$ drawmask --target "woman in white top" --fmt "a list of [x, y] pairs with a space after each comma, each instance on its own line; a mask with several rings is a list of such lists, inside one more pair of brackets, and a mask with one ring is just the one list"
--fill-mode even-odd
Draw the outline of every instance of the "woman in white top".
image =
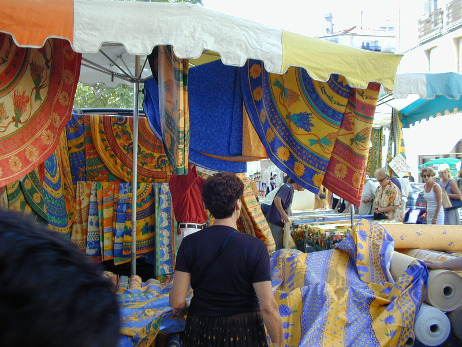
[[424, 190], [424, 197], [427, 201], [426, 218], [426, 224], [435, 224], [444, 225], [444, 210], [442, 206], [442, 189], [438, 184], [434, 182], [435, 172], [432, 168], [428, 167], [422, 170], [421, 175], [425, 183]]

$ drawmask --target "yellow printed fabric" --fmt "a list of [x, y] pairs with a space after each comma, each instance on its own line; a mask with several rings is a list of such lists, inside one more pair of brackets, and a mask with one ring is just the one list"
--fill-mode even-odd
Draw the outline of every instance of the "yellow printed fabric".
[[190, 135], [189, 107], [187, 83], [189, 60], [177, 58], [171, 46], [159, 46], [157, 50], [158, 52], [158, 74], [159, 96], [160, 94], [159, 102], [162, 136], [166, 154], [172, 165], [175, 174], [180, 175], [188, 173], [188, 166]]
[[241, 179], [244, 184], [244, 188], [243, 197], [241, 198], [243, 210], [246, 210], [241, 215], [240, 219], [246, 219], [246, 222], [242, 221], [243, 226], [246, 230], [246, 233], [254, 235], [265, 243], [269, 252], [275, 252], [275, 242], [268, 224], [259, 204], [254, 194], [249, 181], [244, 173], [238, 173], [237, 176]]
[[286, 346], [403, 346], [413, 333], [417, 310], [424, 298], [428, 274], [426, 268], [418, 262], [412, 264], [400, 278], [393, 280], [389, 272], [393, 248], [393, 240], [382, 226], [376, 223], [362, 220], [355, 225], [355, 230], [334, 249], [306, 254], [295, 250], [279, 250], [271, 257], [272, 285], [283, 321], [283, 332]]
[[[91, 115], [90, 119], [91, 131], [94, 145], [99, 156], [104, 164], [111, 173], [118, 178], [126, 182], [132, 182], [133, 156], [134, 124], [133, 117], [125, 116]], [[172, 170], [164, 151], [162, 144], [151, 130], [145, 117], [139, 119], [138, 153], [137, 170], [139, 182], [167, 182]]]
[[312, 192], [317, 193], [322, 183], [347, 106], [350, 90], [344, 78], [338, 75], [333, 76], [326, 82], [314, 81], [303, 69], [291, 68], [283, 75], [269, 74], [264, 69], [263, 62], [250, 60], [241, 71], [244, 102], [248, 115], [261, 141], [265, 147], [268, 157], [283, 171], [295, 179], [295, 181]]

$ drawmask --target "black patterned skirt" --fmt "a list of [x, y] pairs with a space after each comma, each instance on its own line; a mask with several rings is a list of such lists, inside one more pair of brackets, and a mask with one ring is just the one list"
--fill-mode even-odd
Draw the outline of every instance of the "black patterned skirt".
[[230, 347], [232, 346], [237, 347], [268, 347], [265, 329], [260, 312], [250, 312], [227, 316], [200, 316], [189, 313], [186, 322], [183, 347], [190, 347], [205, 346]]

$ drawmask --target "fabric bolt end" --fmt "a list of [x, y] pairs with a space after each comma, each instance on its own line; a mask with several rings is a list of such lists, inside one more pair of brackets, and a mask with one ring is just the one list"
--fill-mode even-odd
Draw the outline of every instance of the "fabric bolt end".
[[415, 328], [416, 339], [427, 346], [439, 346], [448, 338], [451, 328], [449, 318], [441, 311], [429, 305], [422, 304], [416, 319]]

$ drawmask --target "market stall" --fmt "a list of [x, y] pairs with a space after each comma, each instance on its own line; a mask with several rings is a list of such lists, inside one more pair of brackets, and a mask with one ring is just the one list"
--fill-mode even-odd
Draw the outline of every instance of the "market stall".
[[[153, 55], [153, 47], [167, 47], [156, 57], [174, 60], [182, 70], [220, 60], [226, 66], [241, 67], [236, 77], [241, 79], [242, 100], [252, 124], [268, 154], [281, 170], [293, 176], [300, 184], [315, 192], [323, 182], [331, 191], [351, 201], [357, 201], [360, 194], [374, 111], [380, 84], [391, 92], [399, 56], [358, 50], [282, 31], [186, 4], [176, 4], [69, 0], [56, 7], [53, 1], [24, 1], [20, 9], [14, 1], [6, 1], [0, 10], [0, 31], [13, 35], [2, 37], [4, 53], [14, 52], [35, 55], [34, 63], [27, 64], [33, 90], [39, 72], [54, 64], [60, 52], [63, 58], [77, 63], [81, 60], [80, 81], [90, 83], [97, 81], [109, 83], [120, 80], [133, 85], [135, 90], [134, 105], [138, 105], [139, 86], [154, 70], [146, 56]], [[119, 255], [126, 256], [127, 247], [134, 265], [137, 254], [137, 244], [147, 241], [136, 237], [146, 223], [140, 220], [136, 209], [151, 207], [160, 217], [169, 197], [162, 182], [139, 182], [139, 177], [149, 174], [140, 170], [139, 157], [150, 144], [148, 130], [158, 136], [164, 151], [155, 158], [167, 156], [175, 173], [187, 170], [189, 150], [189, 115], [184, 108], [166, 108], [166, 99], [186, 101], [184, 92], [173, 88], [175, 95], [166, 95], [165, 90], [158, 92], [161, 130], [156, 134], [152, 125], [139, 118], [138, 107], [134, 107], [132, 118], [107, 123], [104, 117], [76, 119], [67, 139], [76, 144], [84, 137], [86, 171], [95, 177], [104, 173], [103, 181], [83, 181], [77, 186], [80, 206], [75, 206], [74, 215], [85, 227], [99, 220], [98, 202], [110, 204], [110, 191], [119, 193], [117, 207], [126, 219], [115, 220], [124, 232], [118, 239], [120, 246], [110, 249], [92, 238], [100, 238], [99, 228], [91, 230], [90, 244], [87, 230], [85, 248], [91, 255], [110, 258]], [[166, 294], [171, 282], [134, 283], [130, 286], [124, 277], [119, 283], [123, 317], [138, 315], [145, 318], [136, 322], [126, 320], [123, 332], [123, 345], [150, 344], [159, 332], [181, 331], [183, 323], [168, 318], [170, 310], [166, 305]], [[306, 297], [299, 301], [299, 294], [310, 290], [310, 284], [292, 287], [291, 281], [304, 282], [301, 277], [287, 278], [286, 288], [276, 291], [278, 303], [284, 315], [286, 330], [294, 344], [317, 337], [316, 325], [310, 330], [299, 331], [299, 321], [307, 328], [320, 315], [331, 314], [320, 304], [311, 313], [303, 312], [303, 301], [313, 302]], [[31, 173], [57, 148], [62, 131], [71, 118], [71, 111], [42, 113], [42, 119], [55, 125], [54, 131], [44, 132], [48, 148], [38, 153], [30, 149], [23, 155], [32, 159], [23, 173], [3, 171], [0, 181], [3, 186]], [[376, 345], [397, 341], [407, 341], [412, 331], [412, 319], [419, 302], [414, 300], [409, 306], [409, 317], [402, 317], [398, 310], [392, 311], [394, 316], [411, 321], [394, 330], [394, 335], [376, 331]], [[64, 220], [66, 203], [65, 184], [57, 184], [59, 161], [54, 157], [47, 165], [51, 192], [58, 191], [62, 222], [54, 226], [67, 232], [73, 223]], [[110, 142], [105, 136], [111, 133], [120, 135], [119, 141], [112, 142], [111, 150], [124, 141], [125, 156], [130, 157], [127, 148], [131, 149], [131, 161], [116, 161], [121, 156], [104, 156], [105, 161], [95, 154]], [[29, 143], [21, 144], [24, 139], [13, 122], [6, 135], [0, 138], [4, 149], [19, 145], [25, 151]], [[26, 114], [32, 104], [37, 111], [41, 107], [40, 98], [28, 99], [29, 105], [16, 96], [9, 117]], [[74, 75], [64, 72], [62, 80], [68, 82], [67, 99], [61, 94], [58, 99], [71, 106], [78, 72], [76, 67]], [[371, 327], [387, 316], [386, 307], [394, 300], [388, 296], [382, 305], [378, 306], [370, 320], [360, 323]], [[362, 335], [359, 324], [348, 331], [348, 341], [370, 341], [371, 335]], [[2, 168], [14, 170], [18, 165], [13, 153], [7, 151], [2, 154]], [[419, 275], [424, 268], [418, 268], [411, 285], [417, 294], [423, 291], [425, 279]], [[116, 171], [124, 178], [119, 184], [119, 190], [111, 188], [109, 177]], [[170, 111], [175, 136], [168, 137], [164, 121]], [[330, 250], [336, 259], [322, 271], [332, 268], [346, 256], [338, 250]], [[125, 222], [131, 213], [131, 225], [143, 224], [136, 233], [125, 233], [128, 226]], [[133, 300], [149, 292], [149, 304], [141, 308]], [[143, 195], [135, 197], [127, 192], [131, 178], [131, 187], [142, 186]], [[169, 231], [162, 253], [170, 255], [172, 247]], [[249, 211], [258, 210], [250, 189], [248, 204]], [[171, 71], [164, 71], [160, 80], [167, 83], [172, 79]], [[246, 227], [254, 227], [265, 221], [254, 217]], [[57, 42], [63, 46], [62, 50], [46, 50]], [[322, 302], [324, 293], [319, 291], [312, 299]], [[345, 279], [360, 285], [358, 276], [349, 278], [349, 273]], [[159, 273], [172, 271], [157, 263]], [[317, 265], [326, 264], [311, 257], [305, 257]], [[266, 115], [263, 109], [274, 107], [275, 112]], [[273, 256], [274, 262], [282, 261], [279, 253]], [[16, 122], [21, 131], [28, 125]], [[289, 297], [298, 297], [290, 306]], [[110, 221], [111, 217], [103, 213], [103, 219]], [[89, 78], [87, 71], [90, 66], [93, 70]], [[110, 224], [106, 232], [110, 240]], [[278, 270], [279, 264], [274, 270], [274, 279]], [[50, 205], [58, 205], [50, 198]], [[297, 80], [301, 87], [296, 90]]]

